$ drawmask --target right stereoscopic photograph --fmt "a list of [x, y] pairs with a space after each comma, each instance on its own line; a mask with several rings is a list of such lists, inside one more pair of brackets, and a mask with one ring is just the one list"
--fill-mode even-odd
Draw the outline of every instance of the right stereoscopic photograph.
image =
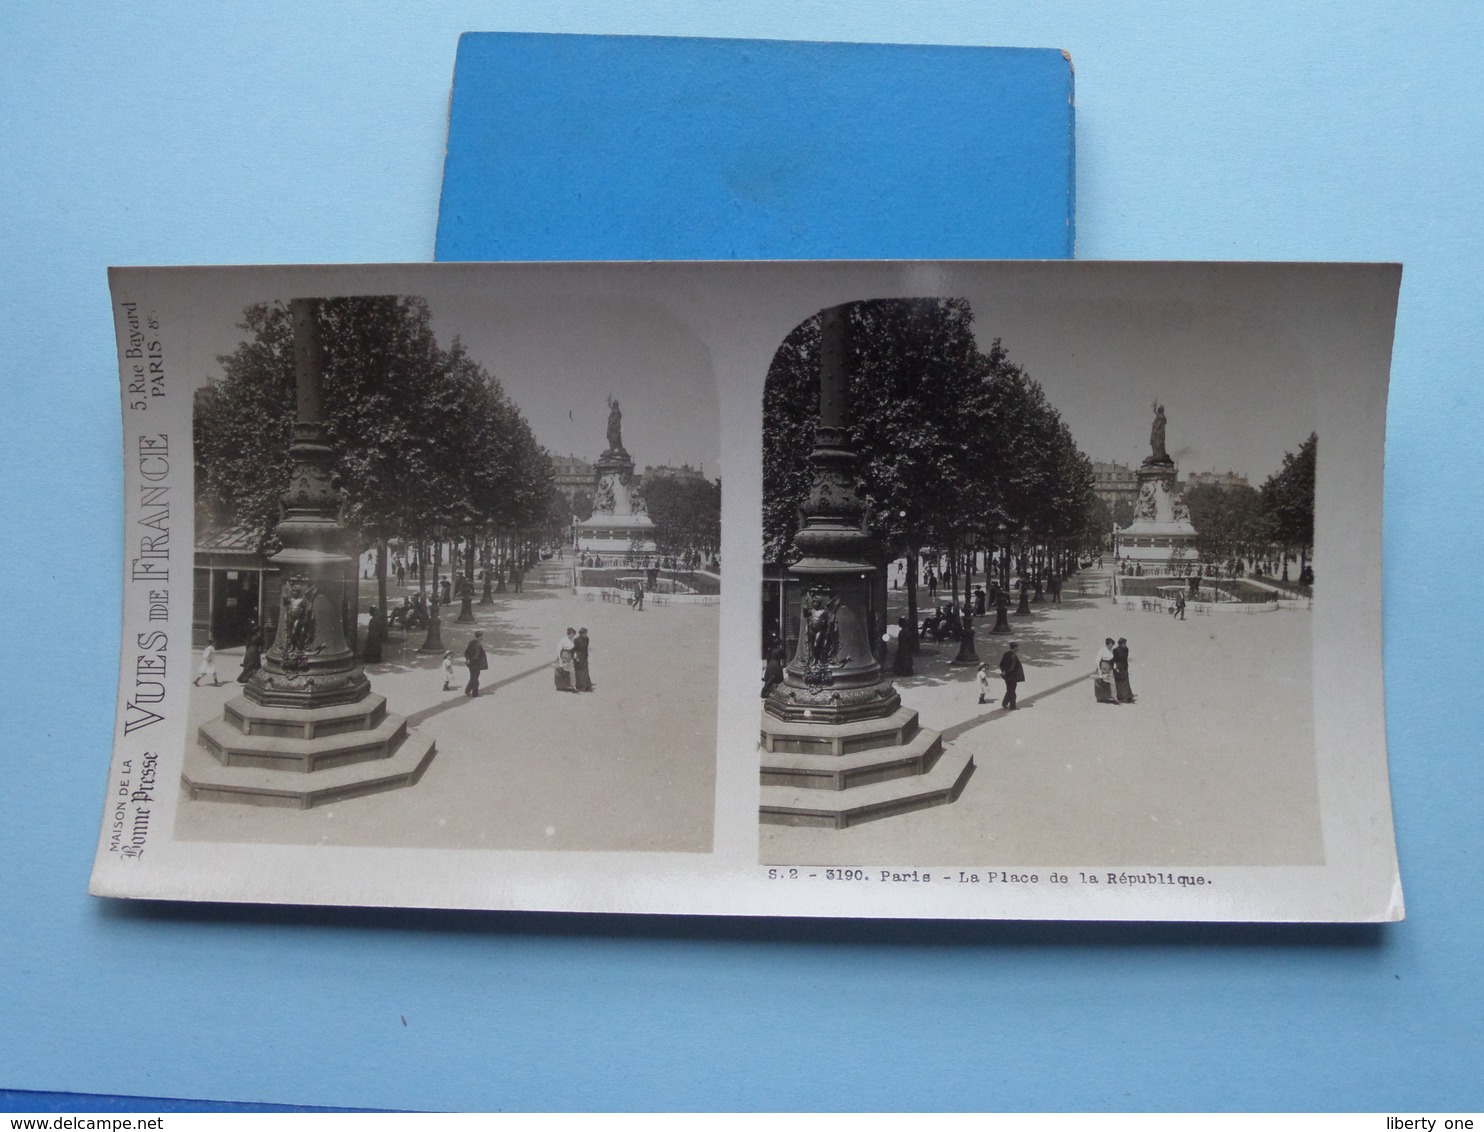
[[[764, 864], [1093, 867], [1157, 877], [1164, 866], [1322, 866], [1344, 816], [1333, 804], [1379, 751], [1385, 795], [1379, 640], [1381, 444], [1398, 267], [1304, 268], [1080, 265], [1082, 270], [957, 277], [959, 289], [937, 295], [869, 295], [819, 309], [778, 342], [763, 394], [760, 772], [760, 858]], [[1315, 720], [1358, 710], [1366, 741], [1354, 746]]]

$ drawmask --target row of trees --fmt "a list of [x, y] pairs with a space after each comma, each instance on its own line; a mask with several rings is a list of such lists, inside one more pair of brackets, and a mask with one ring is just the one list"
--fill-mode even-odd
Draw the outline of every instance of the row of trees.
[[1301, 575], [1307, 566], [1313, 544], [1317, 434], [1311, 433], [1296, 453], [1285, 453], [1282, 467], [1262, 484], [1261, 488], [1201, 485], [1188, 489], [1185, 496], [1196, 533], [1195, 546], [1203, 561], [1217, 563], [1266, 557], [1277, 548], [1285, 564], [1290, 557], [1299, 557]]
[[[1065, 557], [1093, 533], [1093, 467], [1038, 384], [1013, 362], [998, 339], [984, 352], [973, 337], [971, 304], [962, 299], [862, 301], [851, 306], [850, 432], [860, 459], [859, 478], [872, 532], [886, 542], [890, 555], [906, 557], [909, 617], [915, 624], [919, 552], [926, 547], [948, 554], [948, 593], [969, 595], [971, 579], [957, 564], [972, 561], [976, 552], [999, 553], [1002, 586], [1009, 586], [1012, 561], [1023, 572], [1066, 568]], [[788, 562], [811, 477], [807, 460], [818, 418], [820, 320], [817, 315], [796, 328], [778, 349], [769, 372], [764, 397], [764, 555], [780, 564]]]
[[655, 525], [654, 540], [661, 554], [677, 556], [694, 550], [706, 558], [714, 557], [720, 550], [721, 481], [658, 476], [648, 480], [643, 491], [648, 513]]
[[[517, 406], [456, 338], [446, 349], [435, 341], [428, 304], [418, 296], [372, 296], [325, 299], [317, 305], [324, 355], [324, 429], [337, 454], [334, 476], [346, 502], [342, 517], [361, 545], [378, 547], [379, 607], [386, 609], [386, 547], [389, 539], [402, 539], [421, 547], [459, 536], [466, 541], [465, 577], [474, 577], [475, 545], [509, 544], [513, 531], [537, 532], [549, 518], [554, 493], [550, 461]], [[240, 327], [247, 337], [232, 354], [219, 357], [224, 376], [197, 392], [194, 427], [198, 530], [235, 524], [255, 535], [263, 554], [277, 550], [273, 534], [291, 470], [288, 452], [296, 412], [293, 327], [286, 303], [264, 303], [247, 307]]]

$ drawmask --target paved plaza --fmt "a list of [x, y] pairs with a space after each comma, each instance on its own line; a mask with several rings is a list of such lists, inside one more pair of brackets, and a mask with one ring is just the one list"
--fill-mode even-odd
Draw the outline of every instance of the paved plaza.
[[[436, 739], [437, 754], [416, 786], [301, 810], [180, 799], [177, 839], [447, 848], [709, 852], [712, 844], [715, 783], [718, 606], [649, 603], [641, 613], [624, 604], [585, 599], [569, 591], [567, 563], [546, 563], [527, 576], [522, 593], [497, 594], [493, 605], [474, 605], [477, 624], [457, 624], [458, 602], [442, 610], [442, 639], [455, 658], [455, 691], [442, 692], [441, 654], [418, 654], [425, 633], [391, 631], [383, 663], [366, 667], [373, 686], [412, 727]], [[566, 627], [587, 627], [592, 640], [590, 664], [595, 690], [584, 695], [555, 691], [553, 664]], [[223, 686], [192, 688], [189, 735], [237, 695], [241, 648], [217, 654]], [[478, 700], [464, 696], [463, 650], [475, 628], [482, 630], [489, 663]], [[394, 608], [405, 590], [391, 589]]]
[[[967, 745], [978, 767], [957, 802], [837, 830], [769, 825], [761, 826], [761, 862], [807, 864], [1216, 866], [1321, 864], [1323, 859], [1313, 735], [1310, 611], [1226, 612], [1177, 620], [1110, 600], [1106, 573], [1087, 571], [1068, 582], [1060, 605], [1033, 605], [1030, 617], [1011, 616], [1013, 636], [991, 636], [992, 616], [976, 620], [976, 651], [994, 672], [992, 704], [979, 706], [973, 667], [951, 667], [958, 644], [926, 644], [913, 676], [896, 680], [904, 702], [920, 711], [923, 725], [942, 730], [946, 749]], [[1091, 679], [1099, 647], [1106, 636], [1128, 638], [1134, 705], [1096, 704]], [[1019, 640], [1026, 676], [1015, 712], [1002, 711], [997, 663], [1009, 640]], [[891, 619], [905, 608], [905, 593], [893, 591]]]

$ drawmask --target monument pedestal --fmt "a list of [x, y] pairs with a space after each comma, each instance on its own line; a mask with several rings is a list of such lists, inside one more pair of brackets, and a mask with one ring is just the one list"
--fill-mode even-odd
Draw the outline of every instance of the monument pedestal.
[[628, 555], [653, 555], [657, 553], [654, 522], [648, 515], [634, 483], [634, 461], [623, 448], [606, 450], [595, 464], [596, 482], [592, 517], [576, 523], [577, 550], [610, 558]]
[[1176, 488], [1177, 470], [1172, 459], [1149, 457], [1137, 471], [1140, 489], [1133, 522], [1115, 531], [1115, 547], [1121, 560], [1164, 574], [1184, 563], [1193, 564], [1197, 557], [1194, 544], [1196, 536], [1182, 493]]

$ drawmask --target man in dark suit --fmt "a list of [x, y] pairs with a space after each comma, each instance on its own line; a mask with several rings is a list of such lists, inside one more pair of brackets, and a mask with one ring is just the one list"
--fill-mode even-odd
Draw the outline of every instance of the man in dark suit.
[[1006, 689], [1002, 705], [1005, 710], [1015, 710], [1017, 706], [1016, 700], [1018, 684], [1025, 679], [1023, 667], [1018, 654], [1018, 642], [1011, 642], [999, 662], [999, 669], [1005, 682]]
[[465, 695], [476, 698], [480, 695], [479, 683], [481, 674], [487, 667], [487, 657], [482, 642], [482, 631], [477, 630], [466, 647], [465, 657], [469, 673], [469, 679], [465, 689]]

